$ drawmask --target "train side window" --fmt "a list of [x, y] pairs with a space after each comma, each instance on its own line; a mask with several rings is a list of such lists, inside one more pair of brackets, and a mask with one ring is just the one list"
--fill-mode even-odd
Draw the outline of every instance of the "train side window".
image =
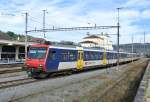
[[95, 52], [94, 55], [94, 59], [97, 60], [97, 52]]
[[84, 60], [89, 60], [89, 52], [85, 52], [84, 54], [85, 58]]
[[83, 53], [79, 52], [78, 53], [78, 59], [81, 59], [79, 60], [83, 59]]
[[104, 53], [100, 52], [100, 60], [103, 60], [103, 54]]
[[92, 60], [95, 60], [95, 54], [96, 53], [92, 52]]
[[91, 52], [88, 52], [88, 60], [91, 60]]
[[100, 52], [98, 52], [98, 60], [102, 59], [100, 58], [101, 56], [100, 57]]
[[56, 51], [50, 51], [49, 54], [49, 59], [51, 60], [55, 60], [56, 58]]
[[68, 55], [67, 51], [65, 51], [61, 53], [61, 61], [67, 61], [68, 59]]
[[87, 54], [88, 53], [84, 52], [84, 60], [87, 60]]
[[98, 60], [98, 52], [95, 52], [95, 60]]
[[69, 53], [69, 59], [70, 61], [74, 61], [75, 59], [75, 52], [71, 51]]
[[86, 59], [89, 60], [90, 60], [90, 53], [88, 52], [86, 52]]
[[90, 60], [94, 59], [93, 58], [93, 54], [94, 53], [90, 52]]

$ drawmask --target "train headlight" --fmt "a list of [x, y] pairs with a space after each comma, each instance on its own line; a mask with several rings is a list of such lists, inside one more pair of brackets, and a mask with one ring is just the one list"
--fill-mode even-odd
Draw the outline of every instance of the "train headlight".
[[43, 71], [42, 70], [43, 65], [41, 64], [39, 64], [38, 69], [37, 68], [38, 72], [39, 72]]
[[44, 65], [40, 64], [39, 63], [39, 67], [42, 67]]
[[43, 67], [43, 65], [41, 64], [39, 64], [38, 69], [40, 69], [40, 71]]

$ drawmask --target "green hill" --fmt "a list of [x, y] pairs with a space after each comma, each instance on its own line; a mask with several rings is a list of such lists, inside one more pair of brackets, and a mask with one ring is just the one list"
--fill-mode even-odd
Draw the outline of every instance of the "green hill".
[[[25, 42], [25, 36], [23, 35], [15, 34], [15, 33], [10, 31], [6, 32], [4, 32], [0, 31], [0, 40], [6, 40], [17, 41], [15, 40], [23, 42], [24, 40]], [[37, 38], [30, 36], [28, 36], [28, 41], [31, 42], [32, 41], [33, 42], [38, 42], [39, 40], [43, 41], [41, 40], [45, 40], [41, 38]], [[38, 41], [37, 41], [37, 40], [38, 40]]]

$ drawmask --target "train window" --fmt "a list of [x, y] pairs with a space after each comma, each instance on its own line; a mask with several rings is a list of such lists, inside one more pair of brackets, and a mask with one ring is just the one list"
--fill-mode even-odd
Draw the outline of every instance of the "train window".
[[86, 52], [84, 52], [84, 60], [88, 60], [89, 58], [89, 54], [86, 50]]
[[99, 55], [101, 54], [99, 52], [95, 52], [87, 51], [85, 52], [84, 53], [84, 60], [99, 60], [101, 58], [99, 57], [103, 57]]
[[72, 51], [68, 53], [69, 55], [69, 59], [70, 61], [74, 61], [75, 59], [75, 52]]
[[92, 51], [91, 53], [90, 57], [91, 55], [91, 60], [95, 59], [94, 58], [94, 53]]
[[56, 60], [56, 51], [50, 51], [49, 54], [49, 59], [52, 60]]
[[109, 54], [109, 58], [112, 59], [113, 59], [114, 54], [111, 52]]
[[61, 61], [67, 61], [68, 59], [68, 53], [69, 52], [65, 51], [61, 53]]
[[93, 58], [91, 59], [95, 60], [96, 58], [95, 59], [96, 55], [95, 57], [95, 52], [92, 52]]
[[88, 52], [88, 60], [91, 60], [92, 58], [92, 53], [90, 52]]
[[103, 60], [103, 52], [100, 52], [100, 60]]
[[98, 52], [95, 52], [95, 60], [98, 60], [99, 58]]
[[94, 60], [97, 60], [97, 52], [94, 52]]
[[28, 53], [28, 58], [40, 59], [45, 57], [46, 53], [46, 48], [40, 47], [31, 47]]
[[88, 54], [86, 56], [87, 60], [90, 60], [90, 53], [89, 52], [85, 53]]
[[82, 52], [78, 52], [78, 59], [81, 59], [79, 60], [83, 59], [83, 53]]
[[87, 54], [88, 53], [84, 52], [84, 60], [87, 60]]

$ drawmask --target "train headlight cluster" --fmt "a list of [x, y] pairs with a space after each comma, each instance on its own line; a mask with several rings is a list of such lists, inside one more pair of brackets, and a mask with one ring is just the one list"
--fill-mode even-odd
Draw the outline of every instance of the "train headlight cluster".
[[41, 64], [39, 64], [39, 67], [43, 67], [43, 65]]
[[39, 64], [37, 71], [40, 72], [42, 71], [43, 65], [41, 64]]
[[38, 69], [38, 71], [42, 71], [43, 65], [41, 64], [39, 64]]

